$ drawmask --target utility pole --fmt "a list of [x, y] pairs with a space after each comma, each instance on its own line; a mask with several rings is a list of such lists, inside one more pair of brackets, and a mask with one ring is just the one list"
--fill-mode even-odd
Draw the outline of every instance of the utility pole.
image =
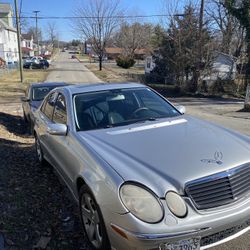
[[23, 82], [23, 72], [22, 55], [21, 47], [20, 30], [20, 20], [18, 14], [18, 7], [17, 0], [15, 0], [15, 12], [16, 18], [17, 34], [18, 49], [19, 55], [19, 62], [20, 78], [21, 82]]
[[39, 52], [39, 44], [38, 29], [38, 13], [41, 11], [36, 11], [38, 10], [32, 12], [35, 13], [36, 23], [36, 33], [37, 41], [38, 51], [38, 55], [37, 55], [38, 57], [40, 53]]

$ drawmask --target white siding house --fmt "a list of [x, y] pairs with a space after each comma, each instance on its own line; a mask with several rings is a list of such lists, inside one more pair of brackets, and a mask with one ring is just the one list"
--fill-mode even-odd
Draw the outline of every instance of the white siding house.
[[13, 63], [18, 61], [18, 53], [17, 36], [17, 32], [13, 25], [12, 15], [13, 16], [12, 10], [10, 4], [0, 3], [0, 57], [4, 60], [5, 60], [7, 64]]
[[146, 74], [150, 74], [153, 69], [155, 68], [155, 64], [152, 56], [147, 56], [145, 60], [145, 72]]
[[206, 82], [208, 86], [215, 82], [215, 81], [219, 79], [222, 80], [234, 80], [236, 76], [237, 69], [236, 68], [236, 60], [238, 59], [230, 55], [222, 53], [223, 52], [214, 52], [214, 57], [209, 70], [203, 75], [202, 80]]
[[30, 57], [34, 56], [34, 48], [35, 48], [33, 36], [32, 34], [22, 34], [21, 37], [21, 45], [22, 53], [24, 57]]

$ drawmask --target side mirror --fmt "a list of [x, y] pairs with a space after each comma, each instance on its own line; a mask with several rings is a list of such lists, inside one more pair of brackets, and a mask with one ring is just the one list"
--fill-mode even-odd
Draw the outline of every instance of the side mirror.
[[29, 102], [30, 100], [30, 99], [24, 96], [25, 97], [21, 97], [21, 101], [24, 102]]
[[184, 106], [180, 105], [178, 106], [176, 106], [176, 108], [181, 114], [185, 114], [186, 110], [186, 108]]
[[64, 124], [62, 124], [52, 123], [47, 126], [47, 131], [49, 134], [54, 135], [65, 136], [67, 133], [67, 126]]

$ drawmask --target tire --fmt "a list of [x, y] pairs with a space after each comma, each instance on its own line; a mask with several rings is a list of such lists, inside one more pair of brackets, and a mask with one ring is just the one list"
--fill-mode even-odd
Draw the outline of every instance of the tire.
[[88, 242], [91, 247], [96, 250], [109, 250], [111, 249], [104, 222], [100, 209], [90, 189], [85, 185], [84, 185], [80, 188], [79, 195], [79, 199], [80, 215], [85, 235]]
[[46, 159], [45, 161], [44, 157], [40, 141], [37, 137], [37, 135], [35, 135], [35, 147], [36, 151], [37, 159], [40, 164], [41, 166], [42, 164], [42, 166], [46, 164]]

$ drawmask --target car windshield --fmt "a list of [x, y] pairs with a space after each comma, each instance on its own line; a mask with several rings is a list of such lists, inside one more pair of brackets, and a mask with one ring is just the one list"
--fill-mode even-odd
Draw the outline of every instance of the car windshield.
[[53, 89], [56, 87], [54, 86], [48, 86], [44, 87], [34, 87], [33, 89], [32, 96], [32, 100], [35, 101], [39, 101], [43, 100], [46, 95]]
[[175, 117], [181, 115], [174, 107], [161, 97], [148, 88], [137, 88], [133, 89], [120, 89], [103, 91], [86, 93], [76, 94], [73, 99], [74, 100], [75, 118], [76, 124], [78, 131], [83, 131], [95, 129], [107, 128], [126, 125], [139, 122], [152, 121], [163, 118]]

